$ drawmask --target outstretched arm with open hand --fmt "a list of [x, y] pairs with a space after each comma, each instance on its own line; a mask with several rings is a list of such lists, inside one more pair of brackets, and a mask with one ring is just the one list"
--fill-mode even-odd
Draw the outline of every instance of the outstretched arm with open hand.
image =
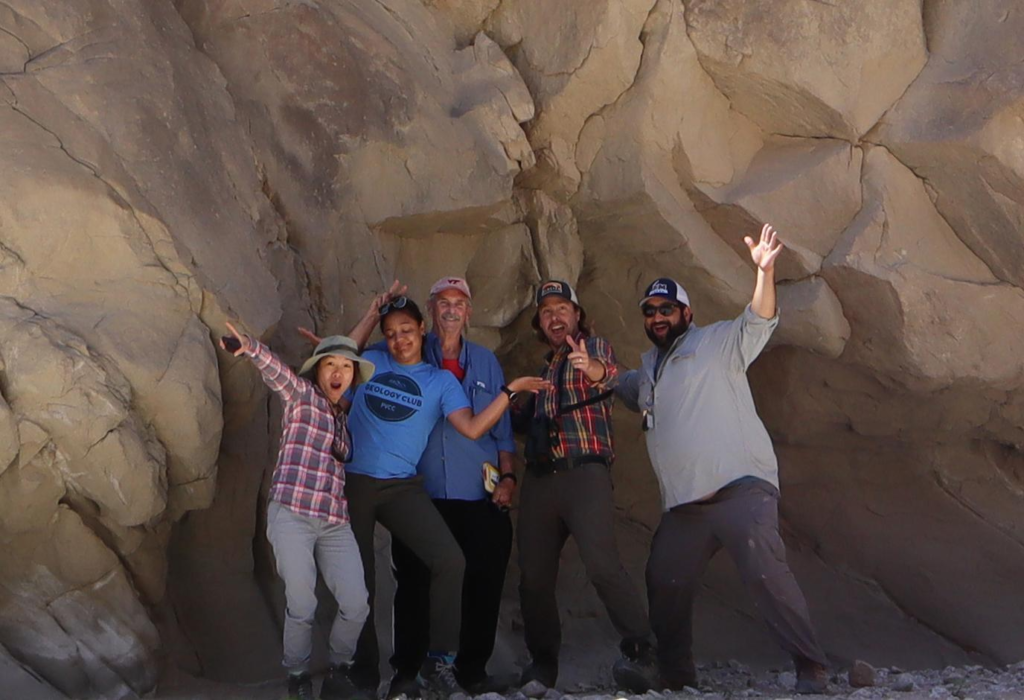
[[759, 240], [755, 242], [751, 237], [745, 237], [744, 241], [750, 251], [751, 259], [757, 267], [757, 278], [750, 308], [759, 316], [766, 319], [773, 318], [776, 314], [775, 262], [784, 247], [782, 241], [777, 237], [777, 233], [770, 224], [764, 224]]
[[[472, 440], [477, 440], [496, 424], [510, 404], [510, 399], [503, 391], [484, 409], [479, 413], [474, 415], [470, 408], [465, 408], [452, 412], [448, 417], [449, 422], [464, 436]], [[553, 388], [551, 382], [545, 379], [527, 376], [518, 378], [508, 384], [508, 388], [515, 393], [526, 392], [535, 393]]]

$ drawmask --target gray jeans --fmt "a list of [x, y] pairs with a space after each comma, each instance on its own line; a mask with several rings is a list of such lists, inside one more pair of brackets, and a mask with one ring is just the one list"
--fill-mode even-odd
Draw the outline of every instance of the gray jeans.
[[292, 673], [307, 671], [312, 649], [312, 629], [317, 603], [315, 592], [318, 567], [328, 588], [338, 603], [338, 612], [329, 637], [330, 662], [334, 664], [347, 663], [352, 658], [358, 638], [369, 613], [369, 605], [360, 553], [350, 524], [330, 524], [325, 520], [303, 516], [272, 500], [268, 508], [267, 536], [273, 548], [278, 572], [285, 585], [286, 607], [283, 636], [283, 665]]

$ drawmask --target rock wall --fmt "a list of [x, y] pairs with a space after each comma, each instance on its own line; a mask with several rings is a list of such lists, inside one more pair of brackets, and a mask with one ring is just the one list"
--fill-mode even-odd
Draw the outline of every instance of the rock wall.
[[[263, 533], [264, 496], [280, 413], [249, 366], [213, 349], [227, 317], [297, 362], [305, 349], [292, 328], [346, 329], [396, 274], [419, 300], [440, 274], [465, 274], [475, 289], [474, 338], [499, 350], [510, 372], [530, 370], [542, 352], [527, 328], [532, 289], [544, 277], [567, 278], [628, 366], [646, 346], [634, 302], [650, 277], [671, 274], [687, 285], [699, 323], [734, 316], [749, 299], [754, 275], [740, 240], [767, 219], [781, 230], [789, 250], [780, 263], [782, 324], [750, 378], [780, 455], [785, 536], [824, 643], [832, 657], [922, 668], [959, 662], [1006, 663], [1024, 658], [1019, 582], [1024, 579], [1024, 346], [1017, 329], [1024, 320], [1024, 69], [1016, 58], [1024, 13], [1014, 0], [866, 0], [856, 3], [749, 0], [153, 0], [4, 0], [0, 16], [0, 685], [43, 696], [134, 698], [154, 688], [162, 662], [224, 681], [276, 676], [281, 598]], [[698, 612], [698, 651], [703, 657], [779, 661], [726, 559], [707, 574]], [[616, 478], [623, 556], [639, 578], [658, 513], [656, 485], [632, 416], [619, 410]], [[567, 633], [568, 681], [606, 672], [614, 636], [570, 546], [560, 582]], [[522, 654], [513, 569], [495, 664], [510, 668]]]

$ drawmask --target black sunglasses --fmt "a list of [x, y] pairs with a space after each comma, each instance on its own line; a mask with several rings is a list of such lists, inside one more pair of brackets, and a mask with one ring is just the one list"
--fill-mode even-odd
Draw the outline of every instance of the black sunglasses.
[[678, 307], [674, 304], [664, 304], [656, 307], [652, 305], [645, 305], [641, 307], [643, 314], [646, 318], [654, 317], [656, 313], [662, 316], [667, 317], [671, 316]]
[[400, 296], [381, 306], [378, 312], [380, 317], [385, 316], [393, 310], [403, 309], [407, 304], [408, 300], [406, 296]]

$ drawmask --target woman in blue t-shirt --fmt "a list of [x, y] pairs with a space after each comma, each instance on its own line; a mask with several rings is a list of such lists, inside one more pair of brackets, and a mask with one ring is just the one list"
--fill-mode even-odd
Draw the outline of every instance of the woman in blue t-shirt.
[[361, 356], [376, 366], [371, 380], [360, 384], [352, 395], [349, 422], [353, 445], [352, 461], [347, 465], [346, 489], [352, 528], [361, 552], [372, 611], [361, 636], [350, 673], [352, 681], [362, 689], [375, 691], [379, 683], [379, 653], [372, 609], [375, 587], [374, 527], [378, 522], [419, 557], [431, 572], [430, 597], [430, 651], [420, 671], [419, 683], [446, 696], [461, 690], [454, 677], [452, 665], [459, 643], [464, 562], [463, 553], [424, 489], [416, 468], [436, 421], [446, 419], [467, 438], [476, 440], [496, 424], [517, 392], [535, 392], [549, 387], [546, 381], [536, 377], [522, 377], [510, 382], [486, 409], [475, 415], [458, 380], [450, 373], [423, 361], [424, 319], [419, 307], [408, 297], [381, 295], [350, 335], [363, 346], [377, 321], [385, 339], [388, 350], [368, 350]]

